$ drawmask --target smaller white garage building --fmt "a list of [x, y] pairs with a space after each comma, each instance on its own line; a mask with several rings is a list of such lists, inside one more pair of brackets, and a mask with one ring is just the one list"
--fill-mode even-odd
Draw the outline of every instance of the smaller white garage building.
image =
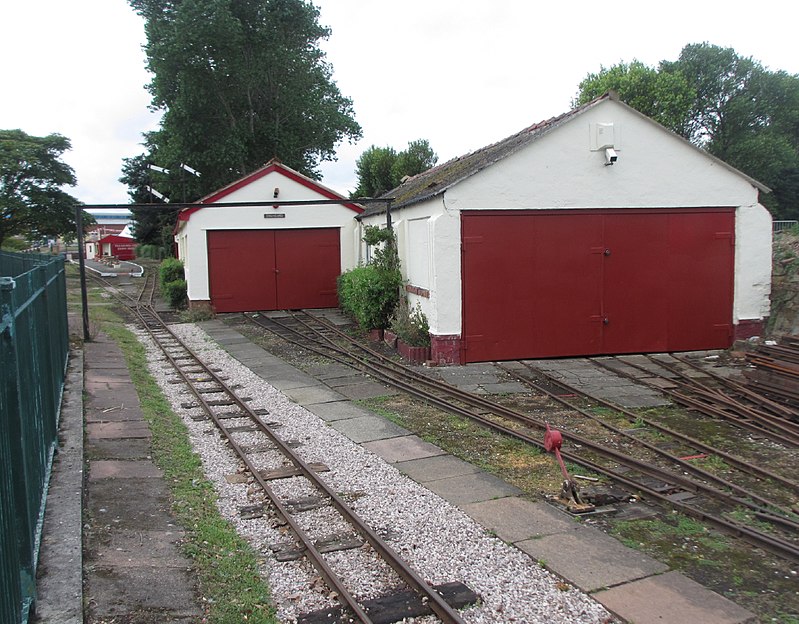
[[[184, 263], [190, 306], [210, 305], [216, 312], [337, 307], [336, 279], [342, 271], [355, 266], [358, 247], [358, 227], [354, 217], [364, 210], [333, 191], [273, 159], [257, 171], [200, 200], [197, 205], [183, 210], [178, 217], [175, 234], [179, 257]], [[281, 205], [281, 200], [306, 202], [316, 200], [334, 203], [295, 205]], [[275, 201], [267, 206], [252, 206], [246, 202]]]
[[[771, 217], [757, 197], [768, 189], [627, 106], [611, 92], [573, 111], [530, 127], [502, 141], [419, 174], [387, 195], [395, 198], [392, 214], [411, 305], [420, 304], [431, 327], [433, 360], [445, 363], [622, 353], [728, 348], [734, 339], [759, 333], [768, 315], [771, 271]], [[360, 218], [365, 225], [385, 223], [385, 208], [369, 208]]]

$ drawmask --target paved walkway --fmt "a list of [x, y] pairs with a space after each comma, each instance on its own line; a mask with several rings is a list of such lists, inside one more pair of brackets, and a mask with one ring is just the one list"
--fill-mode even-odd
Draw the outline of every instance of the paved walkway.
[[[418, 438], [414, 434], [354, 404], [351, 400], [387, 394], [386, 388], [345, 367], [325, 366], [304, 373], [262, 349], [219, 320], [200, 324], [228, 352], [275, 387], [349, 437], [466, 512], [479, 523], [596, 598], [619, 617], [635, 624], [701, 622], [705, 624], [734, 624], [755, 621], [751, 613], [649, 557], [631, 549], [549, 505], [525, 500], [518, 489]], [[61, 504], [48, 505], [44, 540], [38, 621], [50, 624], [80, 624], [83, 601], [87, 606], [87, 622], [130, 620], [137, 616], [159, 616], [157, 621], [186, 623], [199, 621], [201, 613], [188, 560], [176, 548], [181, 536], [169, 513], [167, 491], [162, 475], [149, 459], [149, 434], [122, 355], [115, 343], [102, 336], [85, 346], [85, 405], [81, 407], [79, 386], [67, 392], [74, 413], [85, 412], [87, 476], [84, 519], [74, 509], [53, 520]], [[76, 417], [61, 419], [73, 425], [62, 432], [62, 451], [52, 479], [58, 483], [59, 474], [74, 472], [59, 494], [66, 500], [80, 500], [80, 478], [74, 479], [76, 446], [80, 431]], [[497, 391], [490, 364], [439, 370], [450, 381], [485, 392]], [[85, 596], [80, 595], [81, 562], [79, 548], [82, 525], [86, 525], [84, 548]], [[61, 582], [52, 583], [56, 573]]]
[[[84, 345], [83, 359], [85, 363], [83, 374], [71, 379], [67, 395], [79, 402], [85, 421], [85, 445], [81, 449], [88, 472], [85, 484], [81, 482], [82, 472], [59, 457], [52, 479], [67, 481], [58, 500], [49, 497], [45, 523], [45, 543], [52, 542], [53, 548], [41, 554], [37, 622], [50, 624], [73, 624], [100, 622], [164, 622], [188, 624], [199, 622], [203, 613], [198, 602], [191, 562], [180, 553], [178, 544], [182, 536], [171, 515], [168, 489], [161, 473], [152, 462], [150, 455], [150, 431], [142, 416], [138, 397], [121, 351], [114, 341], [102, 335]], [[66, 451], [79, 445], [84, 433], [78, 412], [78, 427], [62, 428], [61, 445]], [[64, 505], [72, 506], [79, 506], [64, 514]], [[83, 561], [80, 556], [81, 533], [83, 537]], [[80, 508], [82, 487], [83, 491], [83, 517]], [[77, 553], [68, 547], [78, 543]], [[81, 384], [84, 400], [80, 404]], [[81, 575], [84, 582], [81, 596]]]

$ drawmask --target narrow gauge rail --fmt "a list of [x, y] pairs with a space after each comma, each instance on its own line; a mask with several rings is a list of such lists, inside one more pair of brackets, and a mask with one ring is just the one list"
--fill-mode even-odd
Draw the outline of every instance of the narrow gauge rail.
[[[721, 387], [713, 388], [687, 375], [676, 367], [660, 359], [654, 359], [650, 357], [649, 361], [672, 374], [669, 378], [678, 388], [665, 388], [656, 385], [644, 378], [636, 378], [598, 358], [594, 362], [619, 374], [656, 387], [681, 405], [713, 417], [729, 421], [739, 427], [766, 437], [780, 444], [799, 447], [799, 423], [788, 419], [797, 415], [795, 411], [786, 406], [780, 406], [764, 397], [758, 397], [753, 391], [743, 392], [744, 388], [717, 375], [708, 375]], [[628, 361], [620, 360], [628, 367], [653, 374], [652, 370]], [[705, 373], [705, 369], [699, 369], [684, 358], [675, 359], [679, 362]], [[738, 398], [732, 395], [733, 391], [740, 394]], [[752, 405], [759, 401], [761, 405]]]
[[[587, 396], [574, 386], [563, 380], [556, 377], [544, 370], [535, 369], [525, 364], [532, 374], [543, 378], [548, 382], [562, 388], [569, 394], [586, 399], [599, 406], [613, 411], [626, 417], [629, 422], [642, 425], [648, 428], [670, 437], [684, 444], [689, 448], [701, 453], [717, 456], [729, 465], [757, 479], [774, 481], [787, 489], [795, 496], [799, 496], [799, 483], [784, 476], [755, 464], [745, 461], [719, 448], [692, 437], [612, 402], [600, 398]], [[571, 402], [566, 400], [563, 396], [555, 394], [533, 383], [532, 387], [537, 390], [546, 393], [554, 400], [570, 407], [580, 409]], [[516, 370], [504, 369], [522, 382], [528, 383], [531, 379], [521, 376]], [[593, 419], [594, 415], [587, 415]]]
[[[642, 416], [613, 403], [585, 395], [576, 387], [545, 372], [523, 363], [530, 375], [525, 375], [505, 366], [499, 366], [537, 392], [545, 394], [554, 401], [567, 407], [623, 439], [646, 449], [660, 459], [677, 466], [686, 473], [692, 474], [703, 482], [714, 484], [724, 492], [728, 490], [737, 496], [726, 496], [726, 501], [733, 505], [749, 508], [758, 519], [767, 521], [792, 531], [791, 538], [799, 529], [799, 524], [794, 519], [799, 513], [796, 509], [783, 507], [777, 500], [760, 495], [753, 489], [749, 489], [692, 464], [684, 458], [699, 452], [718, 457], [743, 474], [736, 476], [736, 480], [745, 476], [756, 479], [752, 488], [760, 487], [768, 480], [773, 487], [784, 488], [783, 499], [792, 505], [799, 493], [799, 483], [774, 472], [753, 464], [713, 446]], [[548, 382], [560, 387], [573, 396], [600, 406], [624, 416], [632, 424], [640, 424], [670, 438], [682, 446], [679, 454], [664, 449], [670, 445], [655, 445], [638, 438], [632, 430], [624, 430], [614, 426], [564, 397], [547, 389], [538, 383], [536, 377], [542, 377]], [[700, 488], [697, 493], [705, 493]]]
[[781, 397], [782, 402], [775, 401], [764, 394], [753, 389], [744, 384], [719, 375], [711, 370], [702, 368], [684, 357], [674, 354], [669, 354], [679, 362], [695, 370], [700, 371], [714, 380], [726, 393], [731, 395], [740, 402], [751, 405], [775, 416], [799, 422], [799, 409], [788, 404], [785, 397]]
[[236, 421], [246, 418], [285, 458], [292, 467], [291, 476], [304, 478], [335, 508], [342, 518], [374, 551], [442, 622], [449, 624], [463, 624], [463, 620], [435, 588], [429, 585], [369, 526], [348, 506], [341, 496], [328, 486], [312, 465], [307, 463], [253, 410], [192, 350], [168, 327], [150, 304], [142, 302], [153, 296], [145, 284], [136, 299], [116, 288], [105, 280], [97, 280], [113, 288], [112, 292], [134, 315], [189, 389], [198, 403], [226, 440], [229, 446], [270, 501], [277, 514], [290, 528], [308, 560], [319, 573], [331, 590], [336, 593], [342, 606], [351, 611], [358, 621], [367, 624], [373, 622], [367, 610], [348, 590], [345, 580], [339, 577], [328, 564], [316, 541], [305, 531], [273, 490], [247, 450], [237, 442], [232, 428], [224, 422], [232, 416], [220, 413], [218, 406], [236, 406]]
[[[365, 346], [330, 323], [307, 313], [302, 312], [281, 318], [244, 314], [247, 320], [272, 332], [298, 346], [357, 369], [442, 409], [479, 423], [486, 427], [544, 449], [541, 432], [547, 427], [544, 422], [481, 397], [432, 379]], [[566, 450], [560, 451], [564, 459], [605, 476], [624, 487], [692, 517], [790, 561], [799, 562], [799, 547], [794, 540], [778, 536], [727, 519], [720, 514], [709, 512], [670, 497], [669, 492], [678, 489], [701, 493], [728, 507], [747, 506], [766, 516], [782, 519], [763, 504], [754, 503], [740, 496], [734, 496], [705, 483], [633, 458], [627, 453], [597, 443], [587, 438], [569, 433], [569, 441], [580, 447], [580, 454]], [[600, 464], [587, 457], [586, 449], [618, 464], [615, 468]], [[497, 417], [526, 428], [526, 431], [497, 421]], [[646, 482], [653, 479], [667, 486], [651, 486]], [[789, 532], [794, 520], [786, 518]], [[538, 432], [539, 436], [533, 438], [530, 428]], [[783, 525], [775, 519], [775, 525]]]
[[154, 273], [151, 270], [144, 273], [144, 281], [137, 295], [135, 303], [136, 306], [152, 306], [154, 302], [156, 281]]

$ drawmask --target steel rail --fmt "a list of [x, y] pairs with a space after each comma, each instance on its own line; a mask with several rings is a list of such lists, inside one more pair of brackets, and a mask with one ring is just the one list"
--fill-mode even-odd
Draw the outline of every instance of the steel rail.
[[[712, 388], [685, 374], [676, 368], [666, 363], [647, 356], [649, 360], [683, 379], [683, 386], [692, 390], [699, 389], [698, 395], [703, 395], [711, 400], [717, 400], [735, 410], [745, 418], [750, 417], [756, 420], [770, 425], [779, 430], [784, 430], [793, 435], [799, 435], [799, 428], [789, 421], [785, 421], [785, 416], [792, 417], [799, 415], [785, 406], [781, 405], [751, 391], [710, 371], [703, 369], [684, 358], [671, 355], [678, 361], [710, 377], [728, 389], [744, 393], [750, 401], [757, 403], [760, 407], [764, 407], [754, 400], [757, 397], [768, 403], [767, 411], [745, 405], [738, 400], [717, 389]], [[624, 362], [629, 365], [636, 368], [642, 368], [635, 364]]]
[[154, 297], [156, 281], [152, 272], [146, 272], [144, 276], [144, 282], [137, 296], [135, 303], [137, 306], [148, 305], [152, 305]]
[[[291, 515], [275, 493], [262, 477], [228, 429], [211, 408], [209, 404], [195, 386], [194, 382], [165, 346], [162, 337], [157, 336], [147, 320], [136, 310], [138, 316], [153, 340], [202, 406], [204, 410], [224, 436], [230, 446], [268, 497], [281, 518], [289, 525], [295, 537], [302, 545], [309, 560], [318, 571], [330, 588], [336, 591], [341, 599], [356, 615], [360, 621], [365, 624], [373, 622], [331, 569], [310, 538]], [[283, 450], [286, 446], [259, 417], [252, 413], [248, 406], [232, 392], [227, 393], [240, 409], [246, 410], [250, 417], [271, 440]], [[168, 332], [171, 338], [176, 341], [193, 357], [195, 365], [200, 365], [204, 374], [208, 374], [224, 388], [228, 387], [212, 371], [202, 363], [193, 351], [183, 344], [169, 328], [164, 327], [159, 330]], [[311, 470], [293, 454], [287, 456], [307, 477]]]
[[[571, 409], [612, 432], [645, 448], [666, 460], [677, 465], [683, 470], [709, 482], [728, 489], [742, 496], [758, 502], [765, 507], [777, 510], [788, 516], [793, 515], [792, 511], [784, 508], [778, 504], [754, 492], [727, 480], [666, 451], [611, 424], [528, 379], [518, 376], [516, 377], [533, 389], [547, 396], [554, 401]], [[727, 503], [737, 502], [746, 506], [755, 511], [766, 512], [764, 508], [733, 497], [726, 498]], [[514, 372], [501, 365], [502, 369], [512, 374]], [[715, 490], [711, 495], [717, 497]]]
[[[765, 396], [752, 390], [741, 384], [730, 379], [724, 377], [713, 371], [706, 369], [700, 367], [685, 357], [674, 354], [670, 354], [670, 356], [685, 365], [693, 369], [706, 374], [718, 382], [735, 391], [740, 393], [750, 401], [753, 402], [770, 411], [775, 415], [780, 415], [791, 418], [795, 418], [799, 417], [799, 411], [793, 409], [785, 405], [772, 400]], [[677, 370], [663, 363], [656, 361], [672, 372], [680, 374]], [[650, 356], [649, 359], [655, 361]]]
[[[682, 387], [683, 391], [661, 387], [643, 378], [638, 378], [612, 367], [598, 359], [593, 359], [596, 364], [617, 374], [645, 384], [666, 394], [680, 404], [726, 421], [782, 444], [788, 443], [794, 446], [799, 446], [799, 434], [782, 419], [759, 413], [710, 388], [683, 375], [681, 376], [688, 381], [674, 382]], [[630, 362], [622, 361], [626, 366], [654, 375], [651, 370]], [[733, 412], [723, 409], [723, 405], [729, 407]], [[766, 424], [767, 424], [777, 431], [767, 428]], [[685, 393], [692, 392], [695, 396]]]
[[[539, 386], [534, 384], [535, 389], [543, 394], [612, 430], [672, 462], [678, 464], [680, 468], [752, 499], [787, 514], [793, 513], [768, 500], [752, 492], [725, 480], [664, 451], [645, 441], [641, 440], [603, 422], [584, 410], [567, 402], [556, 395]], [[481, 407], [501, 416], [525, 425], [531, 425], [542, 430], [546, 430], [546, 423], [468, 392], [462, 391], [447, 384], [445, 387], [448, 394], [457, 395], [458, 399], [467, 403], [479, 402]], [[570, 437], [576, 442], [586, 447], [605, 454], [613, 452], [612, 458], [621, 462], [629, 456], [608, 448], [578, 434], [571, 433]], [[391, 370], [398, 372], [413, 380], [437, 391], [441, 390], [442, 385], [401, 366], [392, 365]], [[709, 494], [715, 497], [723, 497], [728, 504], [742, 504], [756, 511], [763, 511], [763, 507], [729, 496], [724, 492], [710, 487]], [[683, 487], [695, 489], [702, 486], [678, 474], [663, 471], [671, 476], [672, 482], [678, 480]], [[353, 344], [373, 354], [381, 362], [388, 361], [382, 355], [373, 350], [363, 347], [346, 334], [334, 328], [330, 328]], [[340, 348], [327, 337], [323, 336], [325, 340], [345, 356], [349, 353]], [[385, 372], [374, 368], [372, 364], [362, 362], [360, 366], [365, 366], [375, 374]], [[292, 317], [310, 330], [315, 330], [297, 314]], [[634, 467], [639, 470], [645, 470], [640, 464]]]
[[[460, 616], [435, 589], [428, 584], [376, 533], [342, 500], [292, 448], [288, 445], [212, 370], [170, 329], [151, 304], [138, 305], [140, 297], [134, 298], [123, 291], [119, 291], [107, 281], [97, 278], [107, 286], [113, 288], [112, 293], [131, 310], [200, 403], [206, 413], [224, 435], [230, 446], [242, 461], [268, 497], [281, 518], [287, 522], [295, 536], [302, 544], [312, 564], [332, 589], [337, 592], [341, 602], [345, 603], [363, 624], [372, 624], [372, 620], [327, 564], [323, 556], [300, 526], [294, 519], [230, 433], [174, 356], [169, 353], [156, 331], [164, 332], [184, 350], [205, 375], [209, 376], [223, 391], [280, 450], [317, 489], [331, 500], [334, 506], [392, 569], [416, 592], [439, 619], [446, 624], [465, 624]], [[130, 303], [122, 301], [121, 293]], [[150, 325], [157, 325], [157, 331]]]
[[[712, 399], [717, 397], [720, 402], [739, 412], [745, 417], [749, 417], [789, 431], [799, 435], [799, 428], [789, 421], [784, 420], [786, 416], [792, 418], [799, 416], [797, 412], [750, 390], [711, 371], [701, 368], [686, 358], [670, 355], [676, 360], [716, 381], [727, 389], [744, 394], [746, 398], [759, 407], [755, 408], [746, 405], [718, 389], [712, 388], [665, 362], [646, 356], [652, 362], [683, 379], [683, 386], [692, 389], [698, 388], [708, 397]], [[766, 411], [762, 411], [763, 406], [761, 402], [766, 403]], [[629, 363], [632, 367], [641, 368], [637, 364]]]
[[[561, 455], [569, 460], [626, 485], [635, 491], [643, 492], [652, 497], [695, 518], [702, 518], [712, 525], [734, 534], [749, 542], [793, 561], [799, 562], [799, 548], [791, 542], [767, 535], [755, 529], [712, 515], [680, 502], [670, 500], [667, 496], [601, 465], [564, 450]], [[353, 357], [348, 360], [332, 357], [337, 361], [350, 365], [353, 359], [362, 367], [388, 383], [447, 411], [478, 422], [487, 427], [544, 449], [543, 443], [535, 438], [495, 422], [469, 409], [460, 407], [434, 393], [417, 388], [409, 382], [394, 378], [379, 367]], [[707, 494], [718, 493], [718, 497], [734, 505], [747, 505], [746, 501], [739, 500], [715, 489], [636, 460], [623, 453], [603, 447], [583, 437], [569, 434], [570, 440], [605, 455], [646, 475], [694, 492], [703, 489]], [[483, 398], [442, 383], [433, 381], [402, 366], [392, 363], [393, 370], [402, 369], [402, 374], [425, 386], [434, 388], [487, 411], [523, 424], [533, 425], [545, 430], [545, 424]], [[381, 354], [360, 344], [350, 336], [323, 320], [313, 317], [316, 321], [365, 352], [373, 354], [378, 360], [387, 360]], [[298, 346], [308, 349], [307, 343], [281, 336]], [[267, 319], [272, 323], [283, 327], [302, 336], [299, 332], [280, 323], [275, 319]], [[329, 349], [325, 351], [310, 347], [312, 351], [330, 357]], [[253, 323], [269, 328], [255, 319], [247, 317]], [[337, 347], [333, 349], [345, 354], [346, 350]]]
[[[546, 423], [483, 398], [439, 382], [433, 381], [402, 366], [397, 366], [392, 361], [389, 370], [402, 374], [412, 380], [436, 391], [446, 388], [446, 393], [468, 404], [479, 403], [481, 407], [498, 415], [525, 425], [531, 425], [542, 430], [546, 430]], [[757, 500], [768, 507], [772, 507], [786, 514], [793, 513], [782, 508], [777, 504], [708, 472], [641, 440], [599, 421], [602, 425], [607, 427], [673, 462], [678, 464], [682, 469], [737, 492], [742, 496]], [[607, 455], [619, 462], [632, 461], [628, 456], [577, 434], [570, 433], [571, 439], [587, 448]], [[757, 511], [764, 511], [760, 506], [754, 505], [745, 500], [732, 497], [715, 488], [709, 488], [708, 493], [712, 496], [723, 499], [729, 504], [741, 504]], [[380, 362], [391, 362], [374, 350], [364, 347], [345, 333], [334, 327], [327, 327], [340, 336], [346, 338], [348, 342], [371, 354]], [[671, 476], [672, 484], [676, 481], [683, 487], [695, 490], [704, 486], [677, 474], [658, 468], [655, 469]], [[536, 390], [591, 419], [598, 421], [594, 416], [563, 400], [537, 385]], [[369, 362], [360, 362], [359, 365], [366, 368], [376, 375], [385, 375], [385, 371]], [[350, 354], [336, 345], [327, 337], [322, 335], [326, 342], [346, 357]], [[309, 324], [295, 314], [291, 316], [310, 330], [315, 331]], [[645, 471], [644, 466], [639, 463], [635, 467], [638, 471]], [[273, 319], [269, 320], [290, 329], [282, 323]], [[392, 383], [390, 375], [385, 381]], [[653, 475], [650, 471], [650, 476], [657, 477], [659, 473]]]
[[799, 483], [786, 478], [781, 475], [745, 461], [720, 449], [657, 422], [604, 399], [587, 395], [574, 386], [560, 379], [541, 369], [533, 369], [530, 365], [524, 364], [527, 368], [551, 382], [578, 396], [582, 396], [603, 407], [625, 415], [632, 422], [640, 421], [648, 427], [675, 438], [700, 451], [720, 457], [727, 463], [742, 471], [756, 478], [769, 479], [777, 482], [799, 494]]
[[741, 409], [739, 404], [729, 397], [721, 393], [708, 392], [701, 389], [691, 388], [686, 386], [685, 390], [689, 393], [666, 390], [676, 401], [726, 420], [736, 425], [764, 436], [784, 445], [799, 446], [799, 430], [791, 426], [783, 419], [774, 420], [754, 413], [747, 409]]
[[338, 593], [340, 598], [364, 624], [372, 622], [370, 618], [328, 565], [311, 540], [288, 512], [221, 420], [216, 415], [188, 375], [168, 350], [145, 317], [143, 311], [152, 316], [159, 325], [158, 331], [167, 333], [171, 339], [192, 358], [194, 365], [200, 367], [223, 391], [281, 451], [321, 493], [328, 497], [336, 508], [379, 555], [416, 593], [421, 595], [431, 610], [446, 624], [463, 624], [463, 620], [435, 589], [429, 585], [381, 538], [324, 482], [292, 448], [288, 445], [212, 370], [161, 320], [159, 315], [149, 305], [132, 309], [145, 328], [222, 433], [230, 445], [265, 492], [280, 515], [289, 525], [295, 535], [302, 544], [311, 561], [332, 589]]

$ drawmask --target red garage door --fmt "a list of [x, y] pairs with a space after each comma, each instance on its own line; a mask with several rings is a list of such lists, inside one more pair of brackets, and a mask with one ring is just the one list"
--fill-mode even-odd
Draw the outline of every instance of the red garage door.
[[336, 280], [340, 272], [340, 237], [338, 228], [289, 230], [217, 230], [207, 232], [210, 292], [211, 302], [216, 312], [238, 312], [243, 311], [337, 307]]
[[462, 213], [464, 360], [468, 362], [544, 357], [724, 348], [730, 345], [733, 294], [734, 214], [732, 209], [686, 209], [678, 211], [575, 211]]

